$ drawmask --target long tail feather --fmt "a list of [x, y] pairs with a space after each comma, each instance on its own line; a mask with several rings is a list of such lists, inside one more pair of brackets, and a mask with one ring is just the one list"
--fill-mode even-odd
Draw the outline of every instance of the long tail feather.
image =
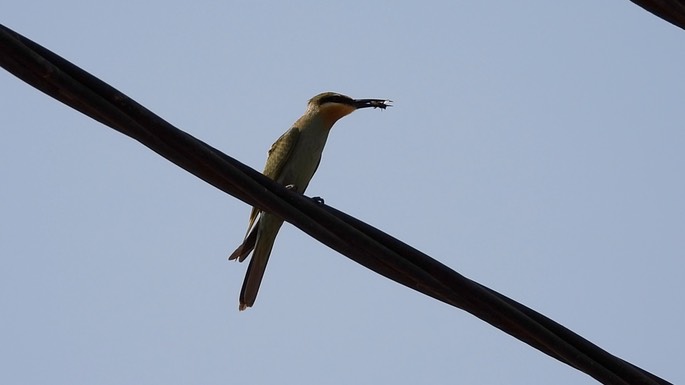
[[254, 252], [250, 260], [241, 291], [240, 296], [240, 310], [244, 310], [254, 304], [269, 258], [275, 239], [283, 222], [280, 218], [275, 217], [271, 215], [264, 215], [260, 220], [259, 224], [255, 226], [258, 230]]

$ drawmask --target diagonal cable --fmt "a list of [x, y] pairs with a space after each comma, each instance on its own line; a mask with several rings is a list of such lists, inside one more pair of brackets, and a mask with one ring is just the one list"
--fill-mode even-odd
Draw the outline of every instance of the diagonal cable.
[[316, 203], [308, 198], [288, 190], [227, 155], [173, 126], [123, 94], [69, 62], [34, 42], [0, 25], [0, 65], [10, 72], [41, 91], [104, 124], [136, 140], [170, 161], [221, 190], [249, 204], [278, 215], [318, 240], [358, 263], [386, 277], [441, 301], [464, 310], [552, 357], [582, 371], [605, 384], [668, 384], [668, 382], [605, 351], [566, 328], [541, 314], [461, 275], [423, 253], [379, 230], [331, 207]]

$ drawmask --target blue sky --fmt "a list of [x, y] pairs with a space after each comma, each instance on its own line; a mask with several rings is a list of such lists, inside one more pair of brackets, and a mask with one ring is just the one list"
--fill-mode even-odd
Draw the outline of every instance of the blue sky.
[[[675, 383], [685, 382], [682, 360], [685, 227], [685, 131], [682, 124], [685, 80], [684, 32], [627, 1], [554, 3], [437, 2], [429, 6], [384, 1], [335, 3], [164, 2], [95, 4], [83, 1], [16, 3], [3, 8], [3, 23], [98, 76], [180, 128], [261, 171], [269, 145], [301, 115], [310, 96], [329, 89], [357, 97], [392, 98], [396, 106], [386, 111], [363, 110], [341, 120], [333, 129], [319, 170], [307, 192], [405, 241], [466, 275], [551, 317], [614, 354]], [[16, 384], [365, 383], [592, 384], [594, 380], [536, 351], [466, 313], [423, 296], [365, 270], [288, 225], [280, 232], [255, 308], [239, 313], [237, 299], [246, 265], [225, 260], [244, 235], [249, 208], [166, 161], [134, 141], [66, 107], [1, 70], [0, 213], [0, 335], [0, 382]]]

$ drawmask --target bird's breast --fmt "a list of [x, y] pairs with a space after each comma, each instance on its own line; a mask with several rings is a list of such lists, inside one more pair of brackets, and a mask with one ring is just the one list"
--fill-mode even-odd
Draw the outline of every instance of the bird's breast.
[[292, 184], [296, 186], [298, 191], [303, 193], [318, 167], [327, 138], [328, 134], [328, 130], [322, 131], [304, 129], [301, 133], [298, 141], [290, 156], [290, 158], [283, 168], [279, 182], [284, 185]]

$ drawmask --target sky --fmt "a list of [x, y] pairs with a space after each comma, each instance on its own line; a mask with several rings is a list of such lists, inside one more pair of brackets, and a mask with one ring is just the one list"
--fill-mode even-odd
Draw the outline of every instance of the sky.
[[[685, 32], [627, 1], [419, 2], [173, 2], [64, 2], [16, 2], [4, 5], [2, 23], [62, 56], [125, 93], [176, 126], [261, 171], [269, 146], [303, 113], [308, 99], [322, 91], [335, 91], [359, 98], [390, 98], [396, 103], [389, 110], [359, 110], [333, 127], [320, 167], [306, 192], [397, 237], [465, 275], [544, 314], [619, 357], [674, 383], [685, 383], [682, 348], [685, 343], [684, 267], [685, 233], [685, 132], [683, 128]], [[392, 384], [594, 384], [595, 380], [533, 349], [467, 313], [420, 294], [364, 269], [288, 224], [280, 232], [255, 307], [239, 313], [238, 295], [247, 265], [226, 260], [245, 234], [250, 207], [191, 175], [132, 140], [42, 94], [5, 71], [0, 71], [0, 358], [0, 384], [218, 384], [223, 383]]]

